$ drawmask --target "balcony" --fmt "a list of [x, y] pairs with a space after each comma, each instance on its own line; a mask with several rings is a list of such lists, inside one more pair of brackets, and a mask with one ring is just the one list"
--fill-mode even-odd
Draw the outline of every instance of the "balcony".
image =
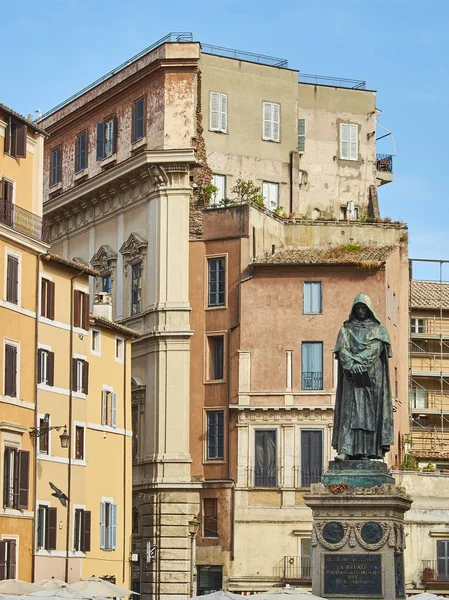
[[436, 589], [446, 587], [449, 585], [449, 565], [446, 559], [440, 560], [422, 560], [422, 582], [427, 587]]
[[323, 390], [323, 372], [302, 372], [302, 390]]
[[310, 584], [312, 577], [312, 572], [311, 557], [307, 556], [284, 556], [282, 560], [275, 566], [275, 576], [280, 579], [285, 583]]
[[37, 215], [5, 199], [0, 199], [0, 223], [18, 232], [38, 241], [47, 241], [48, 237], [46, 228], [43, 219]]
[[385, 154], [376, 154], [376, 175], [377, 185], [380, 186], [389, 183], [393, 181], [393, 156]]

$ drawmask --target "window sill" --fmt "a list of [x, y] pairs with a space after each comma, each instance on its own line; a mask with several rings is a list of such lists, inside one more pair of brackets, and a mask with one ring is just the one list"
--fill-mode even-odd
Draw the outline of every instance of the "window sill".
[[87, 166], [86, 168], [82, 170], [75, 173], [74, 177], [74, 181], [76, 181], [88, 176], [88, 171]]
[[100, 166], [103, 167], [107, 166], [115, 162], [117, 158], [117, 157], [116, 153], [112, 154], [112, 155], [105, 158], [100, 161]]
[[262, 141], [267, 142], [275, 143], [280, 144], [281, 142], [280, 140], [276, 140], [267, 138], [262, 138]]
[[226, 383], [226, 381], [225, 379], [222, 379], [218, 380], [204, 380], [204, 382], [202, 382], [206, 385], [215, 384], [222, 384]]
[[223, 459], [205, 459], [202, 464], [205, 465], [225, 465], [226, 463], [227, 462]]
[[147, 138], [145, 135], [144, 137], [138, 140], [132, 142], [132, 151], [137, 149], [147, 144]]
[[209, 127], [209, 132], [214, 133], [222, 134], [227, 135], [228, 135], [228, 131], [227, 130], [215, 129], [210, 129]]
[[206, 310], [214, 310], [227, 309], [227, 306], [225, 305], [219, 305], [217, 306], [206, 306]]
[[59, 183], [50, 186], [49, 189], [49, 193], [51, 194], [58, 191], [62, 190], [62, 182], [57, 182]]

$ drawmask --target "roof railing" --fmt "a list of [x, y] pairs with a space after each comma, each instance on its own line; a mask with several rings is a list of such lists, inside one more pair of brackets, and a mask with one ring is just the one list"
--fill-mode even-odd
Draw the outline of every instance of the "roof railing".
[[322, 76], [320, 75], [306, 74], [299, 72], [299, 83], [308, 83], [312, 84], [329, 86], [334, 87], [338, 87], [352, 89], [366, 89], [366, 81], [362, 80], [357, 80], [334, 77]]
[[284, 68], [288, 68], [288, 60], [280, 58], [233, 49], [231, 49], [213, 45], [201, 43], [201, 49], [203, 53], [246, 61], [274, 67]]

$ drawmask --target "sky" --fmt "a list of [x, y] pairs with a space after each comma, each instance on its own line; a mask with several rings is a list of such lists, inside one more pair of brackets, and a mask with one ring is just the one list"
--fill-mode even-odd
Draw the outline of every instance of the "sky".
[[[407, 222], [409, 229], [409, 253], [412, 258], [449, 259], [449, 243], [446, 174], [449, 169], [446, 160], [449, 132], [449, 120], [446, 115], [449, 99], [449, 0], [328, 0], [285, 0], [278, 2], [263, 0], [231, 0], [215, 5], [212, 0], [173, 0], [163, 3], [145, 0], [47, 0], [3, 0], [9, 7], [2, 11], [3, 78], [0, 87], [0, 101], [26, 116], [40, 109], [45, 112], [170, 32], [192, 32], [195, 41], [288, 59], [289, 66], [306, 73], [366, 80], [368, 89], [377, 90], [377, 107], [382, 110], [378, 123], [394, 133], [379, 142], [378, 152], [394, 155], [394, 182], [379, 188], [381, 215]], [[416, 268], [416, 276], [432, 279], [439, 277], [438, 269], [426, 263]], [[443, 278], [449, 281], [448, 265], [443, 268]]]

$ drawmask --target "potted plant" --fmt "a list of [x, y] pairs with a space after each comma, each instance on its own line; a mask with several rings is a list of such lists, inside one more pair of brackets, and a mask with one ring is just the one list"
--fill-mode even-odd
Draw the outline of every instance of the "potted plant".
[[432, 473], [436, 471], [436, 468], [434, 464], [430, 462], [427, 465], [422, 468], [422, 470], [423, 472]]
[[416, 460], [412, 452], [407, 452], [403, 461], [401, 464], [401, 470], [408, 471], [419, 471], [418, 467], [416, 465]]

